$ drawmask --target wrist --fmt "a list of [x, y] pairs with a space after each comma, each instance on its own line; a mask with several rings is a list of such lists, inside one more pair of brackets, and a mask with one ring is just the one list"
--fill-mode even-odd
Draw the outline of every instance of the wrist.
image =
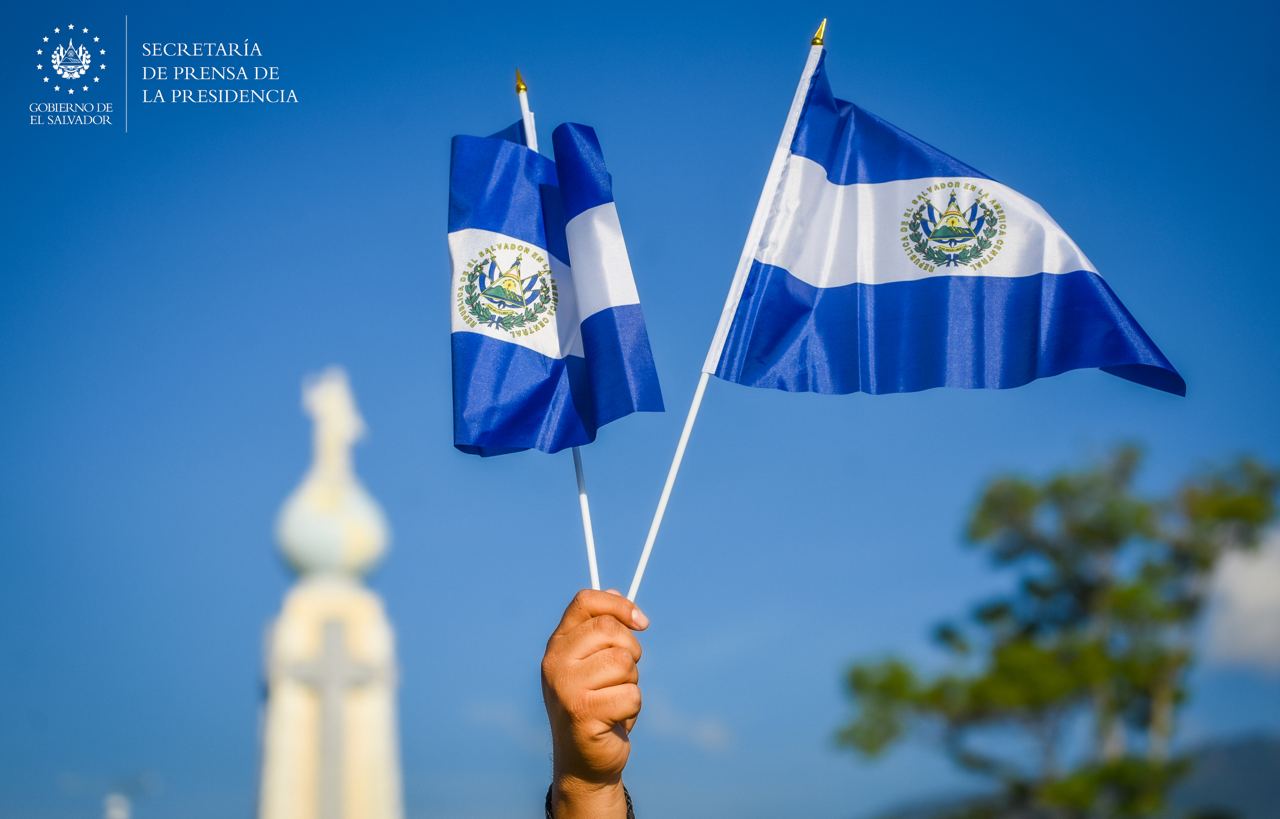
[[551, 790], [551, 805], [555, 819], [622, 819], [628, 815], [626, 794], [620, 777], [607, 782], [592, 782], [567, 774], [555, 774]]

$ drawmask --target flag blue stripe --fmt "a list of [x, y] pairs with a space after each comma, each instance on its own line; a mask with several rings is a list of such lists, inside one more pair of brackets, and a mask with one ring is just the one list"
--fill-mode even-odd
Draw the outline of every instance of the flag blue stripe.
[[875, 115], [851, 103], [834, 97], [825, 69], [825, 50], [815, 70], [791, 146], [791, 153], [813, 160], [826, 170], [828, 179], [835, 184], [875, 183], [899, 180], [938, 177], [990, 177], [939, 150]]
[[560, 183], [565, 221], [567, 222], [586, 210], [613, 201], [611, 176], [606, 168], [602, 150], [595, 131], [591, 127], [574, 123], [563, 123], [552, 132], [553, 148]]
[[506, 139], [495, 137], [454, 136], [452, 143], [448, 231], [452, 232], [469, 228], [493, 231], [546, 250], [562, 262], [570, 263], [564, 237], [563, 212], [554, 163], [548, 158]]
[[488, 456], [533, 449], [552, 452], [593, 442], [599, 427], [635, 411], [663, 411], [663, 404], [655, 370], [649, 357], [637, 362], [634, 351], [650, 349], [640, 305], [628, 305], [603, 310], [587, 318], [581, 325], [585, 357], [551, 358], [524, 347], [468, 332], [452, 333], [455, 446], [463, 452]]
[[1078, 368], [1098, 368], [1137, 383], [1183, 396], [1186, 384], [1099, 275], [1088, 271], [1018, 277], [936, 276], [913, 281], [817, 288], [796, 278], [785, 269], [756, 262], [752, 266], [716, 371], [719, 378], [751, 386], [833, 394], [910, 392], [938, 387], [1009, 388]]

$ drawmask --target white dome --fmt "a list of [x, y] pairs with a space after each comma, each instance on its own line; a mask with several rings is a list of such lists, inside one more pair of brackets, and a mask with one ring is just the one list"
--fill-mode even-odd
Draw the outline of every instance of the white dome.
[[387, 526], [381, 508], [354, 478], [339, 482], [312, 475], [286, 499], [277, 524], [277, 537], [288, 560], [300, 573], [327, 572], [360, 573], [367, 571], [383, 553], [387, 540]]

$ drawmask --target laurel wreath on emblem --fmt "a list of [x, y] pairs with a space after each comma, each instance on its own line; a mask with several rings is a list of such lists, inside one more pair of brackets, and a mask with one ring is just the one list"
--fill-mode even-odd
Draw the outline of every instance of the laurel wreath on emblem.
[[463, 301], [469, 314], [479, 323], [498, 328], [508, 332], [534, 324], [551, 309], [553, 293], [550, 276], [543, 276], [539, 286], [539, 295], [523, 312], [501, 315], [494, 312], [483, 302], [477, 281], [488, 265], [487, 259], [480, 259], [466, 272], [463, 284]]
[[979, 200], [979, 204], [984, 214], [983, 230], [977, 235], [975, 243], [956, 253], [948, 253], [932, 245], [921, 229], [921, 219], [928, 206], [927, 202], [920, 205], [912, 215], [909, 225], [909, 235], [913, 248], [924, 261], [940, 266], [967, 265], [982, 258], [991, 247], [998, 230], [999, 218], [986, 201]]

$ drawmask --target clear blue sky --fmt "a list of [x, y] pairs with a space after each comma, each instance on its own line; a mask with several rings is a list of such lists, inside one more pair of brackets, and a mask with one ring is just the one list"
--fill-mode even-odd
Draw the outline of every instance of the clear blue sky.
[[[162, 784], [137, 804], [137, 819], [250, 817], [255, 801], [263, 632], [290, 581], [272, 539], [273, 515], [309, 460], [309, 430], [299, 402], [300, 377], [333, 362], [347, 367], [371, 433], [357, 453], [358, 470], [393, 524], [394, 546], [373, 579], [398, 627], [404, 772], [410, 816], [535, 816], [549, 766], [536, 669], [546, 634], [585, 572], [569, 454], [471, 458], [451, 449], [446, 226], [448, 140], [454, 133], [491, 133], [516, 118], [511, 69], [524, 68], [543, 134], [565, 119], [594, 125], [605, 148], [670, 412], [617, 422], [586, 453], [605, 582], [626, 586], [815, 23], [830, 15], [829, 69], [836, 91], [1038, 200], [1069, 231], [1189, 382], [1182, 400], [1087, 370], [1006, 392], [937, 391], [903, 396], [798, 397], [713, 382], [640, 600], [654, 621], [643, 666], [646, 703], [627, 777], [646, 816], [851, 817], [923, 791], [963, 784], [929, 748], [909, 748], [874, 766], [833, 751], [831, 733], [846, 714], [838, 679], [847, 661], [891, 650], [928, 658], [927, 627], [999, 583], [957, 537], [980, 481], [1007, 469], [1042, 473], [1135, 439], [1151, 447], [1147, 485], [1160, 490], [1193, 468], [1246, 451], [1280, 462], [1277, 283], [1271, 228], [1279, 191], [1275, 157], [1278, 13], [1273, 3], [968, 5], [737, 3], [722, 10], [696, 4], [421, 4], [135, 3], [59, 8], [22, 2], [9, 10], [3, 32], [0, 176], [0, 538], [0, 818], [90, 817], [110, 782], [148, 770]], [[256, 39], [302, 98], [298, 106], [142, 107], [136, 76], [141, 41]], [[27, 55], [46, 28], [93, 24], [116, 46], [106, 95], [122, 103], [123, 14], [131, 36], [130, 132], [29, 128], [25, 104], [42, 96]], [[1280, 680], [1257, 673], [1200, 666], [1184, 739], [1280, 728]], [[525, 521], [493, 523], [486, 499], [514, 487], [527, 505]]]

